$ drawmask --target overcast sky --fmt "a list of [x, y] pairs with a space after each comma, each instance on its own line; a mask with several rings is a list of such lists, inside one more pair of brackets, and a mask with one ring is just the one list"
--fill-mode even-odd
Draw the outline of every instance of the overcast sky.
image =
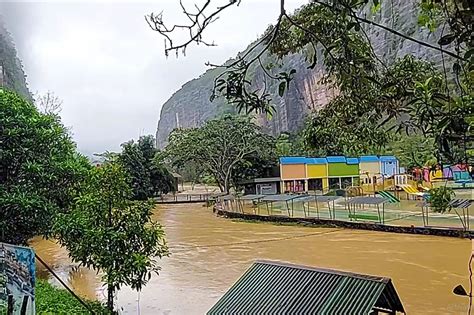
[[[178, 0], [158, 0], [146, 2], [132, 1], [56, 1], [36, 2], [16, 1], [8, 2], [0, 0], [0, 10], [13, 37], [26, 72], [30, 91], [42, 93], [51, 90], [64, 101], [61, 115], [65, 125], [71, 127], [73, 135], [80, 151], [88, 155], [107, 150], [118, 150], [121, 143], [144, 134], [155, 134], [161, 106], [170, 96], [186, 82], [198, 76], [206, 70], [205, 62], [221, 63], [243, 49], [277, 19], [279, 7], [277, 0], [242, 0], [240, 7], [232, 8], [210, 27], [204, 38], [216, 41], [217, 47], [191, 46], [185, 56], [165, 58], [164, 53], [164, 40], [148, 27], [144, 19], [145, 14], [164, 11], [164, 21], [184, 22]], [[286, 0], [287, 11], [293, 10], [307, 1], [303, 0]], [[184, 1], [185, 5], [202, 4], [206, 0]], [[213, 0], [214, 7], [229, 0]]]

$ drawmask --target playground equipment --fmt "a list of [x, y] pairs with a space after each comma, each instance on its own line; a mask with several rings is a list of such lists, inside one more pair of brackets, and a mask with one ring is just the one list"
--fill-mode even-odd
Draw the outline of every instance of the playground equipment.
[[456, 184], [461, 184], [465, 189], [466, 184], [474, 183], [474, 181], [468, 171], [456, 171], [454, 172], [453, 173], [453, 178]]
[[379, 191], [378, 194], [382, 197], [388, 200], [389, 203], [397, 203], [401, 201], [391, 193], [387, 191]]
[[420, 192], [415, 186], [409, 185], [399, 185], [398, 187], [402, 188], [407, 194], [409, 196], [414, 196], [415, 198], [420, 197], [424, 197], [426, 194], [426, 192]]
[[364, 191], [362, 187], [360, 186], [350, 186], [345, 189], [346, 193], [346, 197], [351, 197], [360, 196], [364, 195]]

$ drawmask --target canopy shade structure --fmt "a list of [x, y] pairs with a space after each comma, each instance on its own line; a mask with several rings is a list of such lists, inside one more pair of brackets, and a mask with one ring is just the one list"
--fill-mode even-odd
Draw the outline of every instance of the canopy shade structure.
[[[293, 204], [294, 199], [300, 198], [303, 196], [299, 195], [284, 194], [280, 194], [276, 195], [267, 195], [259, 200], [266, 202], [266, 206], [267, 210], [269, 216], [272, 210], [273, 212], [273, 202], [284, 202], [286, 205], [286, 209], [288, 213], [288, 216], [292, 216], [293, 214], [294, 209]], [[291, 209], [289, 203], [291, 200]], [[270, 208], [269, 206], [270, 203]]]
[[[346, 201], [347, 209], [349, 212], [349, 218], [352, 220], [362, 219], [364, 220], [377, 221], [382, 224], [386, 223], [385, 222], [385, 210], [384, 205], [390, 200], [380, 197], [361, 196], [357, 197], [354, 197]], [[364, 208], [365, 205], [369, 205], [376, 206], [377, 211], [377, 215], [371, 214], [360, 214], [356, 213], [356, 208]], [[382, 205], [382, 212], [380, 212], [380, 205]]]
[[[335, 219], [335, 200], [342, 198], [339, 196], [331, 196], [311, 195], [307, 195], [297, 199], [299, 200], [297, 201], [303, 201], [303, 209], [305, 216], [310, 216], [310, 208], [309, 203], [313, 201], [315, 202], [316, 208], [317, 217], [319, 220], [320, 216], [319, 205], [318, 203], [327, 203], [327, 207], [329, 212], [329, 215], [330, 219]], [[308, 204], [308, 206], [307, 213], [304, 204], [306, 201]], [[332, 212], [331, 209], [331, 202], [332, 204]]]
[[262, 201], [276, 202], [281, 201], [290, 201], [297, 198], [301, 198], [301, 195], [300, 195], [280, 194], [278, 195], [267, 195], [262, 198]]
[[379, 197], [367, 197], [361, 196], [359, 197], [355, 197], [347, 201], [348, 204], [367, 205], [375, 205], [382, 204], [388, 202], [387, 199]]
[[251, 194], [247, 195], [245, 195], [238, 198], [241, 200], [257, 200], [262, 198], [266, 196], [265, 195]]
[[345, 272], [336, 270], [315, 268], [270, 261], [256, 261], [207, 313], [209, 315], [237, 314], [374, 314], [381, 312], [390, 314], [405, 313], [402, 303], [390, 278]]
[[238, 197], [237, 198], [242, 213], [244, 213], [244, 205], [245, 201], [252, 201], [253, 205], [253, 210], [255, 215], [256, 214], [258, 210], [259, 213], [259, 202], [262, 198], [266, 196], [267, 195], [255, 194], [247, 194], [249, 195], [245, 195]]
[[450, 201], [449, 206], [449, 207], [453, 208], [456, 213], [457, 213], [456, 209], [460, 209], [462, 212], [462, 217], [461, 222], [465, 230], [469, 230], [470, 228], [470, 220], [469, 209], [474, 201], [474, 200], [466, 199], [454, 199]]
[[453, 199], [449, 204], [450, 207], [455, 208], [462, 209], [466, 209], [470, 207], [473, 202], [473, 200], [465, 199]]
[[231, 195], [226, 195], [222, 196], [218, 196], [218, 199], [221, 201], [229, 201], [229, 200], [231, 201], [235, 199], [235, 196]]

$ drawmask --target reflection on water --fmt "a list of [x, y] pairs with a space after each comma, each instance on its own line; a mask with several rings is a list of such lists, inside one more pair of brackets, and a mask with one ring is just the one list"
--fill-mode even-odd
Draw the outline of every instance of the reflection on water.
[[[161, 261], [162, 269], [159, 276], [155, 276], [139, 295], [127, 288], [122, 289], [117, 298], [124, 314], [136, 314], [139, 308], [141, 314], [204, 314], [256, 259], [279, 260], [294, 263], [391, 277], [406, 309], [409, 314], [466, 314], [468, 299], [453, 295], [452, 290], [459, 283], [469, 288], [468, 273], [468, 263], [471, 246], [469, 240], [363, 231], [287, 226], [257, 223], [236, 222], [214, 216], [211, 210], [196, 204], [185, 205], [164, 205], [157, 208], [154, 218], [164, 225], [172, 256]], [[32, 243], [38, 254], [57, 270], [62, 278], [68, 281], [78, 293], [89, 297], [102, 296], [99, 278], [93, 271], [82, 269], [74, 271], [65, 251], [52, 242], [38, 239]]]

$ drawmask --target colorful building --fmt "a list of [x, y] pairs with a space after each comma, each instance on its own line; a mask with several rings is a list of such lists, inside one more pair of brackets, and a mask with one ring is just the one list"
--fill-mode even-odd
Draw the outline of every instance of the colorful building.
[[301, 192], [308, 191], [307, 187], [307, 183], [306, 166], [307, 158], [303, 157], [280, 157], [280, 174], [282, 183], [282, 187], [281, 191]]
[[336, 188], [345, 188], [350, 186], [359, 185], [359, 162], [358, 158], [347, 158], [343, 156], [328, 156], [326, 159], [328, 168], [329, 188], [333, 189]]
[[397, 159], [392, 156], [363, 156], [359, 157], [331, 156], [322, 158], [292, 157], [280, 157], [281, 192], [303, 192], [315, 190], [341, 189], [362, 184], [368, 184], [377, 183], [379, 178], [387, 178], [399, 173], [399, 164]]
[[372, 184], [377, 183], [377, 180], [380, 175], [380, 161], [379, 157], [374, 155], [368, 156], [362, 156], [359, 158], [360, 164], [359, 163], [360, 182], [363, 184]]

